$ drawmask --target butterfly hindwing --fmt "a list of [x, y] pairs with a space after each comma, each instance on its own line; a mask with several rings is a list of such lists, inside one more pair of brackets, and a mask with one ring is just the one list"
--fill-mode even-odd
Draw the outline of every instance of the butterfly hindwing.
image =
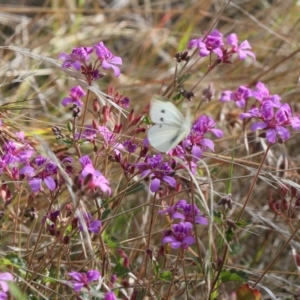
[[157, 150], [161, 152], [167, 152], [176, 147], [177, 144], [185, 138], [188, 134], [190, 130], [189, 128], [174, 128], [174, 126], [165, 124], [156, 124], [158, 125], [154, 125], [149, 129], [148, 134], [148, 138], [151, 145]]
[[175, 126], [164, 124], [156, 124], [158, 125], [154, 125], [149, 129], [148, 134], [148, 138], [151, 145], [156, 149], [161, 152], [167, 152], [173, 148], [179, 143], [178, 139], [180, 136], [180, 129], [173, 127]]

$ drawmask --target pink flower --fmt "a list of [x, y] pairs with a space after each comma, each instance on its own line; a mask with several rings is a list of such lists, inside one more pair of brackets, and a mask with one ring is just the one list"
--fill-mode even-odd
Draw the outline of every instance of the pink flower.
[[199, 55], [202, 57], [208, 56], [212, 51], [220, 57], [224, 56], [223, 55], [223, 53], [222, 48], [224, 44], [223, 41], [223, 36], [218, 30], [214, 30], [204, 38], [200, 38], [191, 40], [188, 45], [189, 49], [194, 47], [199, 48]]
[[251, 90], [248, 88], [244, 86], [240, 86], [237, 90], [233, 92], [228, 90], [223, 92], [220, 99], [221, 102], [235, 101], [236, 105], [239, 107], [245, 107], [246, 103], [246, 102], [252, 95]]
[[271, 95], [267, 87], [262, 82], [258, 82], [255, 87], [255, 88], [252, 92], [252, 96], [261, 103], [268, 101], [275, 107], [280, 107], [281, 105], [281, 97], [278, 95], [277, 94]]
[[104, 192], [109, 193], [107, 194], [111, 195], [111, 190], [109, 185], [109, 181], [104, 177], [100, 171], [95, 169], [90, 160], [88, 156], [86, 155], [87, 156], [83, 156], [79, 159], [83, 167], [83, 169], [81, 173], [81, 177], [83, 180], [89, 176], [90, 176], [90, 178], [86, 184], [87, 187], [91, 189], [98, 188], [99, 188]]
[[232, 46], [232, 47], [231, 51], [237, 53], [239, 57], [240, 60], [244, 60], [249, 56], [255, 60], [255, 54], [251, 51], [250, 50], [252, 49], [250, 45], [247, 40], [243, 41], [239, 46], [238, 43], [238, 39], [236, 34], [234, 33], [233, 33], [228, 36], [227, 37], [227, 43]]
[[7, 299], [7, 295], [6, 292], [8, 292], [9, 288], [7, 281], [13, 281], [13, 275], [11, 273], [7, 272], [3, 273], [0, 273], [0, 284], [2, 291], [0, 291], [0, 299]]
[[111, 291], [107, 293], [106, 294], [104, 298], [104, 300], [117, 300], [117, 297], [115, 295], [113, 291]]

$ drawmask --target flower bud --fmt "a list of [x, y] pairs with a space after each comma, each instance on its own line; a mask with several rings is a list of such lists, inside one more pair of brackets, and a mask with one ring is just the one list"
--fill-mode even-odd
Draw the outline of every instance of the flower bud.
[[95, 99], [94, 97], [93, 102], [93, 109], [95, 113], [96, 111], [96, 113], [100, 111], [100, 105], [96, 97]]

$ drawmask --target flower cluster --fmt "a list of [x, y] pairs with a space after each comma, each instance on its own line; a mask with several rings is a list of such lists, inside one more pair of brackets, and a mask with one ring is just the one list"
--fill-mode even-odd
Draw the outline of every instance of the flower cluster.
[[164, 214], [168, 216], [173, 220], [178, 219], [183, 220], [178, 224], [173, 224], [171, 229], [165, 231], [162, 240], [162, 244], [170, 243], [170, 246], [175, 249], [186, 249], [190, 246], [195, 243], [194, 232], [193, 227], [193, 223], [197, 224], [208, 225], [208, 220], [201, 212], [196, 205], [192, 205], [187, 203], [187, 201], [183, 199], [178, 201], [175, 205], [167, 207], [166, 209], [159, 211], [159, 214]]
[[54, 191], [56, 187], [56, 183], [53, 177], [58, 173], [58, 169], [56, 165], [50, 160], [46, 158], [39, 155], [31, 162], [31, 163], [20, 170], [20, 174], [28, 175], [29, 179], [29, 184], [33, 192], [36, 193], [43, 189], [42, 186], [42, 182], [44, 182], [47, 187], [50, 191]]
[[215, 135], [215, 136], [219, 138], [223, 136], [222, 130], [214, 128], [216, 123], [212, 118], [205, 115], [201, 115], [193, 124], [191, 130], [189, 134], [186, 139], [182, 143], [182, 148], [188, 152], [192, 154], [193, 161], [197, 162], [201, 158], [204, 151], [208, 148], [214, 151], [214, 144], [212, 140], [204, 137], [206, 134], [211, 133]]
[[199, 56], [205, 57], [213, 53], [217, 55], [220, 62], [226, 63], [235, 54], [237, 54], [240, 60], [245, 60], [248, 56], [255, 59], [255, 54], [251, 51], [251, 47], [247, 40], [244, 41], [239, 45], [237, 36], [234, 32], [226, 37], [227, 46], [226, 47], [223, 39], [223, 35], [217, 30], [215, 30], [210, 33], [204, 37], [201, 37], [197, 39], [193, 39], [189, 42], [188, 47], [191, 48], [195, 48], [199, 49]]
[[172, 162], [164, 160], [161, 154], [157, 154], [153, 156], [146, 156], [144, 163], [137, 163], [135, 166], [139, 169], [141, 173], [141, 177], [147, 177], [150, 181], [150, 190], [153, 192], [157, 192], [163, 183], [166, 187], [176, 188], [176, 181], [174, 177], [174, 170], [171, 166]]
[[[58, 58], [63, 59], [62, 68], [73, 68], [77, 71], [81, 71], [85, 77], [88, 84], [91, 85], [94, 80], [105, 76], [100, 73], [99, 68], [101, 67], [105, 70], [112, 68], [116, 77], [119, 77], [121, 73], [120, 68], [116, 65], [122, 65], [122, 59], [112, 54], [105, 46], [103, 42], [100, 42], [92, 47], [76, 47], [73, 49], [71, 54], [61, 53]], [[70, 105], [73, 112], [73, 117], [76, 118], [80, 116], [81, 110], [84, 105], [82, 98], [88, 94], [83, 90], [81, 86], [78, 85], [71, 88], [68, 97], [63, 98], [62, 105], [65, 106]], [[129, 99], [118, 94], [119, 98], [114, 99], [116, 104], [119, 105], [128, 106]], [[106, 116], [109, 112], [105, 105], [103, 108], [103, 115]], [[97, 100], [94, 103], [94, 109], [96, 112], [99, 110]], [[92, 53], [96, 54], [94, 60], [90, 62]], [[77, 137], [81, 135], [76, 134]]]
[[[114, 55], [106, 48], [103, 42], [100, 42], [92, 47], [75, 47], [70, 55], [66, 53], [61, 53], [58, 57], [63, 59], [62, 68], [69, 68], [71, 67], [78, 71], [80, 70], [84, 72], [87, 77], [91, 79], [96, 79], [100, 77], [99, 68], [100, 66], [105, 70], [112, 68], [116, 77], [117, 77], [121, 74], [119, 67], [116, 65], [122, 65], [122, 58]], [[93, 52], [96, 56], [96, 63], [93, 65], [97, 67], [92, 67], [92, 64], [89, 64], [90, 59]]]
[[[100, 73], [100, 67], [105, 70], [110, 68], [113, 69], [115, 77], [119, 77], [121, 73], [120, 69], [117, 65], [122, 65], [122, 58], [114, 55], [106, 48], [103, 42], [101, 42], [91, 47], [75, 47], [70, 54], [64, 53], [59, 54], [59, 58], [63, 59], [62, 68], [72, 68], [82, 73], [85, 77], [88, 85], [92, 85], [92, 82], [97, 79], [102, 78], [104, 75]], [[88, 94], [83, 90], [81, 86], [77, 85], [70, 89], [69, 96], [62, 99], [62, 105], [65, 106], [70, 105], [74, 118], [78, 118], [81, 114], [81, 109], [84, 105], [82, 98]], [[128, 107], [129, 99], [119, 94], [115, 97], [113, 88], [110, 91], [109, 96], [113, 98], [113, 100], [116, 104], [124, 107]], [[102, 112], [104, 121], [108, 122], [109, 108], [105, 105]], [[100, 108], [96, 98], [94, 101], [94, 110], [97, 114]], [[75, 131], [75, 135], [77, 139], [82, 137], [86, 139], [85, 135], [82, 136]], [[88, 102], [87, 98], [86, 102]]]
[[20, 165], [27, 164], [33, 154], [33, 150], [31, 146], [25, 142], [21, 141], [22, 143], [15, 141], [11, 140], [7, 140], [3, 145], [3, 150], [2, 154], [0, 158], [0, 174], [6, 174], [9, 178], [17, 180], [19, 179], [20, 172], [19, 171]]
[[[36, 193], [43, 190], [42, 183], [44, 182], [48, 189], [52, 191], [56, 189], [55, 177], [58, 171], [56, 165], [50, 160], [40, 155], [34, 156], [34, 150], [24, 139], [20, 139], [20, 143], [12, 140], [8, 140], [4, 143], [3, 148], [3, 154], [0, 158], [0, 174], [5, 175], [12, 179], [17, 180], [25, 178], [28, 182], [31, 189], [34, 193]], [[22, 133], [18, 133], [18, 136], [22, 137], [24, 135]]]
[[264, 132], [260, 137], [266, 137], [267, 141], [271, 143], [282, 142], [290, 138], [290, 130], [286, 127], [290, 126], [296, 130], [300, 129], [300, 118], [297, 116], [293, 116], [290, 106], [286, 103], [281, 103], [281, 99], [279, 95], [272, 95], [264, 84], [260, 82], [258, 82], [253, 90], [250, 89], [244, 86], [240, 86], [235, 92], [228, 91], [224, 91], [220, 99], [221, 102], [234, 101], [240, 107], [245, 107], [251, 98], [255, 99], [255, 103], [248, 111], [241, 114], [241, 119], [255, 119], [256, 121], [251, 126], [251, 130], [254, 131], [262, 129]]
[[[45, 190], [43, 184], [52, 192], [58, 188], [63, 182], [59, 175], [58, 168], [55, 163], [48, 158], [40, 155], [35, 156], [32, 147], [25, 143], [21, 144], [11, 140], [9, 140], [3, 144], [3, 153], [0, 158], [0, 174], [5, 175], [12, 179], [16, 180], [25, 179], [28, 183], [33, 193], [36, 194]], [[111, 189], [108, 180], [103, 176], [101, 172], [95, 169], [91, 161], [88, 156], [82, 156], [79, 160], [83, 169], [78, 174], [82, 184], [84, 184], [86, 188], [91, 190], [98, 189], [109, 195], [111, 194]], [[62, 165], [64, 166], [67, 173], [71, 175], [74, 171], [73, 167], [68, 164], [73, 163], [73, 158], [69, 157], [65, 157], [62, 161]]]

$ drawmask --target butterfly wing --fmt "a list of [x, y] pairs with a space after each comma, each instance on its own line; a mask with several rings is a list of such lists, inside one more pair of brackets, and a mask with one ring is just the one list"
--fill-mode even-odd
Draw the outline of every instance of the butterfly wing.
[[180, 128], [185, 120], [182, 114], [174, 104], [170, 102], [162, 101], [160, 101], [166, 99], [163, 97], [158, 95], [154, 95], [151, 100], [150, 115], [151, 120], [155, 123], [158, 124], [166, 124], [176, 126]]
[[174, 148], [175, 146], [187, 136], [190, 131], [191, 122], [189, 117], [185, 119], [182, 114], [174, 104], [170, 102], [162, 101], [160, 100], [165, 100], [165, 98], [158, 95], [154, 95], [151, 101], [150, 115], [151, 119], [157, 125], [153, 125], [148, 131], [148, 138], [151, 145], [157, 150], [161, 152], [167, 152]]
[[186, 137], [187, 134], [189, 133], [190, 129], [189, 127], [181, 127], [179, 128], [172, 125], [164, 124], [156, 124], [158, 125], [153, 125], [148, 131], [148, 139], [151, 145], [157, 150], [161, 152], [167, 152], [176, 147], [177, 144]]

